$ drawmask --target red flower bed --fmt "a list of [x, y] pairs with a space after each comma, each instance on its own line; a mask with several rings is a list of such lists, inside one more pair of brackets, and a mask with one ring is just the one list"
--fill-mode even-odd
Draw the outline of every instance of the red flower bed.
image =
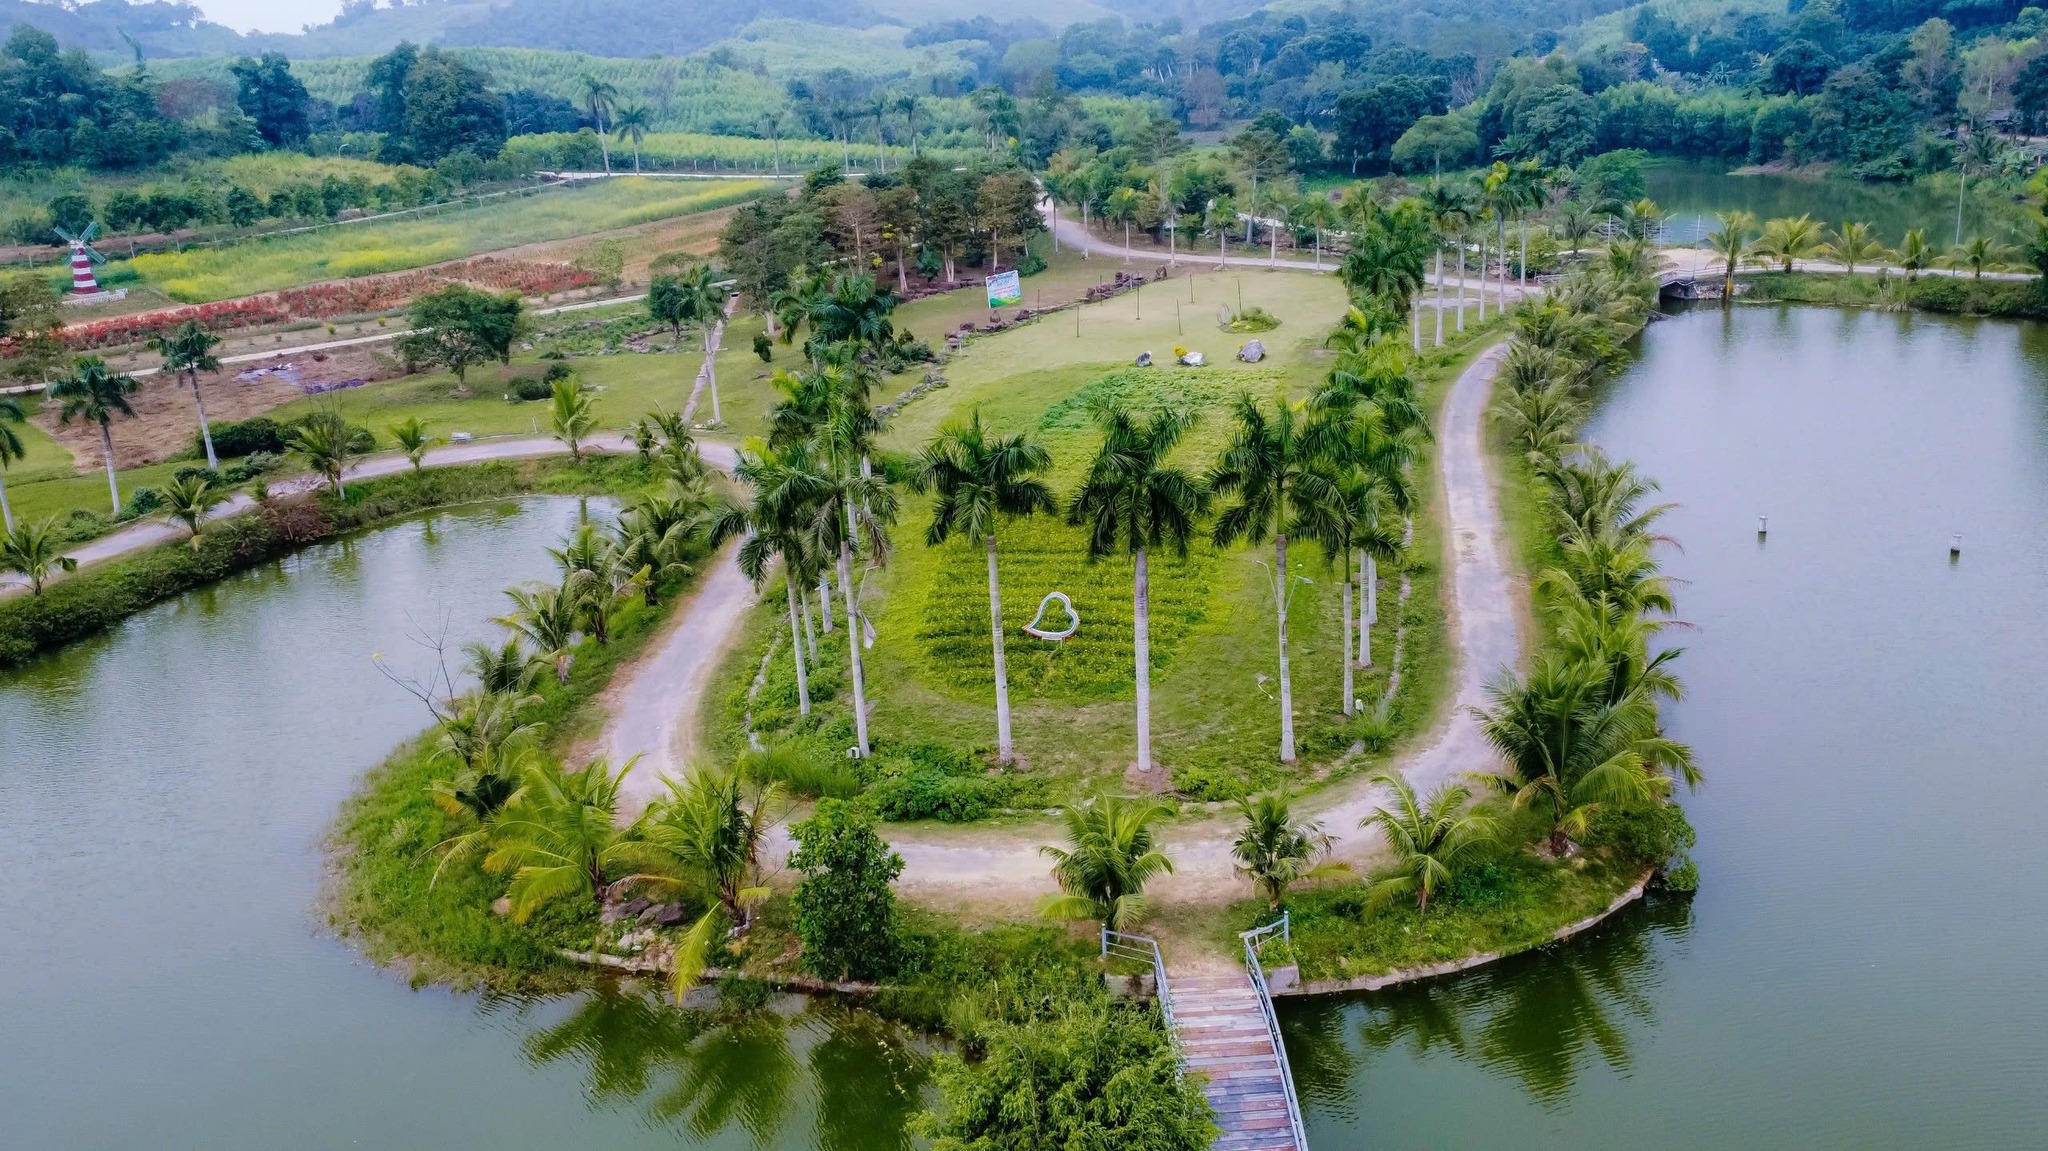
[[[569, 264], [502, 260], [484, 257], [439, 268], [363, 277], [202, 305], [136, 314], [64, 327], [61, 337], [73, 350], [89, 350], [142, 342], [160, 332], [194, 319], [215, 330], [279, 323], [294, 319], [321, 320], [380, 312], [404, 306], [419, 295], [449, 283], [459, 282], [499, 291], [516, 291], [525, 296], [544, 296], [592, 284], [593, 276]], [[0, 355], [8, 354], [6, 341], [0, 341]]]

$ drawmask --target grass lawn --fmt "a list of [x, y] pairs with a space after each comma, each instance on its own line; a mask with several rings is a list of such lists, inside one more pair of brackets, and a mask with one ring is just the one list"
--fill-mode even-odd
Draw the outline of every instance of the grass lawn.
[[[1170, 398], [1195, 406], [1204, 418], [1179, 454], [1184, 466], [1205, 470], [1229, 435], [1224, 406], [1240, 391], [1302, 399], [1327, 369], [1320, 340], [1345, 305], [1336, 281], [1294, 273], [1232, 270], [1166, 283], [1083, 310], [1077, 337], [1071, 313], [1059, 313], [1019, 330], [977, 338], [944, 369], [951, 384], [902, 411], [885, 437], [890, 448], [912, 451], [945, 422], [977, 409], [996, 430], [1029, 432], [1053, 451], [1055, 492], [1071, 491], [1095, 445], [1088, 401], [1112, 393], [1140, 406]], [[1312, 783], [1369, 766], [1346, 752], [1369, 733], [1377, 751], [1388, 741], [1343, 717], [1339, 576], [1313, 544], [1291, 546], [1290, 643], [1301, 762], [1280, 765], [1270, 546], [1219, 552], [1201, 541], [1185, 561], [1164, 555], [1154, 561], [1153, 690], [1155, 752], [1184, 796], [1214, 801], [1273, 786], [1288, 777]], [[1134, 732], [1128, 561], [1087, 561], [1082, 533], [1050, 518], [1008, 527], [1000, 549], [1015, 731], [1032, 799], [1062, 800], [1121, 774], [1131, 760]], [[868, 576], [866, 607], [879, 638], [867, 655], [873, 732], [878, 748], [910, 753], [922, 746], [981, 753], [995, 744], [983, 554], [961, 542], [930, 550], [921, 543], [930, 500], [906, 499], [890, 565]], [[1359, 674], [1359, 692], [1374, 700], [1382, 690], [1397, 616], [1408, 626], [1404, 687], [1390, 717], [1390, 733], [1417, 730], [1435, 713], [1448, 664], [1438, 590], [1442, 549], [1435, 524], [1425, 509], [1407, 564], [1413, 591], [1405, 609], [1398, 604], [1400, 570], [1383, 569], [1375, 668]], [[713, 697], [727, 702], [707, 718], [713, 745], [730, 754], [743, 747], [747, 689], [781, 626], [779, 589], [771, 588], [746, 637], [724, 664]], [[1231, 358], [1242, 337], [1219, 331], [1211, 307], [1226, 292], [1233, 308], [1241, 285], [1245, 300], [1283, 317], [1283, 327], [1262, 337], [1273, 357], [1254, 367]], [[1072, 596], [1083, 625], [1074, 637], [1056, 645], [1022, 633], [1044, 595], [1058, 589]], [[782, 650], [755, 710], [757, 726], [773, 727], [795, 710]], [[1212, 367], [1139, 369], [1126, 366], [1143, 349], [1165, 360], [1176, 342], [1209, 353]], [[1461, 345], [1431, 355], [1424, 370], [1432, 380], [1447, 379], [1486, 338], [1475, 330]], [[844, 727], [843, 668], [823, 674], [827, 723]], [[1192, 287], [1198, 313], [1179, 295]]]
[[589, 234], [722, 207], [782, 186], [774, 180], [695, 182], [622, 177], [421, 216], [347, 226], [223, 247], [148, 254], [109, 263], [106, 277], [116, 283], [127, 270], [177, 300], [190, 303], [213, 301], [333, 279], [409, 269], [520, 245]]

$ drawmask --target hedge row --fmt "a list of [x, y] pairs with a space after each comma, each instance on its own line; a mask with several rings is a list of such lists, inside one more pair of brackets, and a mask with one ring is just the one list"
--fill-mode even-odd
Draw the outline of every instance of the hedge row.
[[[275, 501], [254, 513], [239, 516], [208, 526], [196, 551], [182, 540], [81, 572], [47, 586], [41, 595], [23, 595], [0, 601], [0, 667], [16, 666], [47, 650], [93, 635], [160, 601], [282, 557], [292, 550], [388, 519], [431, 508], [513, 495], [533, 488], [538, 478], [559, 465], [557, 461], [494, 461], [476, 465], [430, 469], [351, 484], [345, 501], [328, 493]], [[600, 482], [611, 469], [593, 469], [590, 479]]]

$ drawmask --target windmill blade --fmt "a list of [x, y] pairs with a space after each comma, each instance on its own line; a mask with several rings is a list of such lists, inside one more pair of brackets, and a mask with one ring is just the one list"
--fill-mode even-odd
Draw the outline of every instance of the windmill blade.
[[96, 264], [104, 264], [108, 261], [104, 256], [91, 246], [87, 245], [84, 250], [91, 261]]
[[99, 226], [96, 220], [88, 222], [78, 237], [81, 243], [88, 243], [98, 235]]

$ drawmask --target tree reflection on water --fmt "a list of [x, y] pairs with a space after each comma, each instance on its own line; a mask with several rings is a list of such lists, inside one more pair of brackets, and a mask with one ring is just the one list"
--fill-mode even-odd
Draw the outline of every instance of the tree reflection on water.
[[[658, 987], [618, 982], [583, 994], [565, 1016], [528, 1034], [522, 1049], [536, 1065], [573, 1060], [587, 1065], [593, 1106], [642, 1106], [650, 1119], [702, 1143], [742, 1132], [746, 1142], [761, 1148], [820, 1148], [824, 1151], [902, 1151], [910, 1146], [907, 1123], [919, 1108], [926, 1075], [925, 1055], [899, 1028], [875, 1015], [830, 1002], [781, 995], [758, 1004], [712, 999], [713, 1006], [676, 1007]], [[535, 1003], [519, 1003], [522, 1014]]]
[[1355, 1108], [1360, 1076], [1378, 1054], [1398, 1049], [1417, 1063], [1436, 1055], [1469, 1061], [1519, 1083], [1537, 1102], [1550, 1107], [1567, 1101], [1581, 1072], [1598, 1060], [1619, 1074], [1630, 1070], [1630, 1031], [1653, 1024], [1654, 992], [1663, 975], [1660, 949], [1690, 930], [1690, 902], [1684, 897], [1655, 896], [1589, 935], [1472, 972], [1350, 998], [1314, 1000], [1288, 1011], [1282, 1021], [1298, 1091], [1310, 1105], [1346, 1114]]

